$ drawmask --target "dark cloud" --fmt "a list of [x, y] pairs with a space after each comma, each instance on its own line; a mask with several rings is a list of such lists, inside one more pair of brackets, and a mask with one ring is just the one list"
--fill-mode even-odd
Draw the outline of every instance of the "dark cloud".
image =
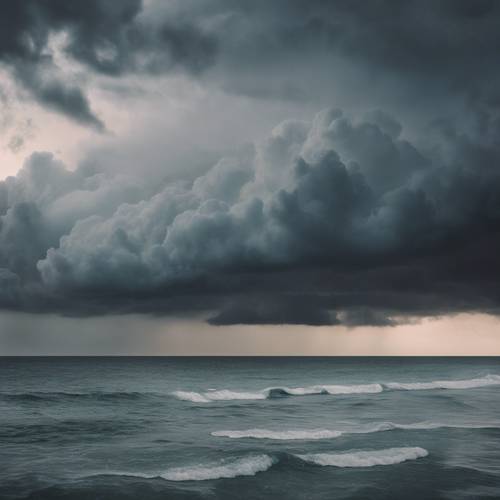
[[352, 87], [376, 95], [386, 92], [388, 101], [397, 93], [399, 100], [418, 99], [418, 105], [427, 108], [460, 95], [469, 106], [497, 107], [500, 102], [497, 57], [500, 41], [498, 31], [499, 3], [489, 0], [466, 1], [432, 0], [402, 2], [394, 0], [354, 1], [295, 0], [257, 1], [212, 0], [208, 2], [151, 2], [144, 6], [140, 0], [92, 0], [87, 2], [55, 0], [28, 1], [3, 3], [0, 24], [0, 60], [10, 68], [21, 83], [43, 104], [98, 129], [104, 127], [93, 111], [83, 89], [67, 81], [59, 73], [48, 47], [50, 35], [65, 32], [68, 38], [63, 48], [65, 55], [84, 65], [91, 72], [117, 78], [132, 73], [155, 75], [169, 71], [179, 71], [215, 82], [228, 92], [260, 99], [299, 101], [311, 99], [319, 93], [328, 95], [340, 85], [346, 93]]
[[[93, 74], [106, 76], [106, 87], [127, 98], [127, 74], [156, 76], [165, 72], [181, 72], [232, 94], [290, 104], [332, 94], [338, 89], [370, 102], [388, 101], [390, 110], [406, 107], [404, 122], [380, 109], [348, 117], [336, 108], [319, 112], [312, 121], [287, 120], [256, 145], [226, 155], [194, 179], [173, 180], [163, 172], [160, 180], [113, 174], [104, 167], [85, 165], [71, 172], [47, 154], [34, 154], [17, 175], [0, 183], [0, 304], [6, 308], [83, 315], [115, 312], [184, 313], [203, 315], [213, 324], [245, 323], [390, 326], [414, 317], [472, 311], [499, 313], [500, 233], [500, 136], [498, 55], [500, 3], [491, 1], [336, 1], [310, 0], [176, 2], [102, 1], [85, 2], [46, 0], [6, 3], [0, 22], [0, 59], [37, 101], [99, 131], [104, 129], [80, 85], [66, 80], [50, 51], [50, 35], [63, 32], [68, 36], [61, 50]], [[422, 113], [428, 125], [423, 133], [411, 129], [412, 118]], [[165, 164], [176, 162], [166, 155]]]
[[[18, 64], [15, 69], [15, 76], [31, 93], [39, 103], [53, 110], [63, 113], [73, 120], [87, 126], [91, 127], [100, 132], [104, 132], [105, 128], [103, 122], [92, 112], [89, 102], [87, 98], [79, 87], [70, 84], [51, 76], [44, 76], [45, 70], [40, 63], [35, 67], [30, 67], [23, 64]], [[46, 62], [43, 66], [47, 66]]]
[[494, 116], [485, 117], [476, 135], [465, 134], [448, 123], [438, 123], [426, 147], [418, 148], [405, 138], [403, 126], [384, 112], [367, 113], [360, 120], [346, 116], [338, 109], [320, 111], [311, 123], [291, 120], [278, 125], [263, 142], [222, 159], [192, 183], [165, 181], [153, 190], [145, 184], [141, 187], [134, 178], [103, 173], [86, 166], [71, 172], [47, 154], [35, 154], [17, 175], [0, 183], [1, 224], [0, 229], [0, 264], [9, 294], [2, 298], [3, 307], [58, 311], [67, 314], [99, 314], [113, 312], [188, 313], [207, 314], [212, 324], [259, 323], [391, 325], [410, 317], [470, 311], [499, 312], [500, 292], [496, 277], [500, 271], [500, 191], [498, 121]]
[[153, 74], [178, 69], [196, 74], [202, 71], [213, 62], [216, 46], [216, 40], [200, 28], [178, 19], [162, 19], [158, 22], [139, 20], [142, 9], [142, 0], [128, 0], [117, 2], [106, 0], [93, 0], [88, 2], [53, 0], [32, 1], [28, 0], [23, 2], [8, 1], [3, 3], [0, 24], [0, 61], [10, 68], [14, 76], [33, 96], [40, 103], [98, 131], [104, 130], [104, 125], [92, 110], [85, 92], [80, 86], [68, 82], [55, 62], [49, 46], [51, 34], [64, 33], [69, 37], [63, 48], [64, 53], [96, 73], [116, 77], [132, 72], [149, 73]]
[[318, 307], [314, 300], [310, 301], [307, 297], [293, 296], [284, 296], [266, 297], [266, 300], [247, 297], [244, 303], [233, 302], [208, 319], [208, 323], [219, 326], [238, 324], [296, 324], [320, 326], [341, 324], [334, 313]]

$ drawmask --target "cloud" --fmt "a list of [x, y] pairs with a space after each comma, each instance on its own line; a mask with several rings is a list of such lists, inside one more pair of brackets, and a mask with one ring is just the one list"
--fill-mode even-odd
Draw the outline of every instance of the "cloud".
[[[413, 109], [415, 115], [424, 110], [433, 112], [437, 106], [452, 111], [464, 106], [468, 112], [471, 107], [498, 108], [500, 81], [496, 65], [500, 36], [497, 29], [500, 6], [491, 0], [429, 2], [381, 0], [366, 2], [312, 0], [306, 3], [296, 0], [259, 1], [224, 0], [169, 2], [130, 0], [116, 2], [93, 0], [84, 3], [55, 0], [27, 1], [4, 4], [0, 24], [0, 60], [39, 103], [99, 131], [106, 129], [88, 99], [96, 79], [113, 89], [112, 80], [119, 81], [131, 75], [146, 79], [165, 74], [181, 73], [210, 85], [214, 84], [229, 94], [290, 103], [311, 101], [324, 102], [333, 96], [348, 99], [354, 104], [367, 96], [393, 108], [410, 107], [418, 98], [419, 110]], [[87, 81], [68, 77], [55, 52], [53, 38], [61, 35], [65, 38], [59, 48], [69, 66], [76, 64]]]
[[307, 304], [307, 297], [304, 302], [304, 297], [298, 296], [292, 296], [283, 298], [278, 296], [265, 301], [261, 300], [246, 300], [244, 304], [233, 303], [224, 308], [214, 316], [208, 319], [209, 324], [220, 326], [239, 324], [291, 324], [320, 326], [341, 324], [335, 313], [320, 308], [313, 304]]
[[[117, 77], [130, 73], [155, 74], [176, 70], [197, 74], [212, 64], [216, 48], [215, 39], [198, 27], [178, 19], [141, 19], [143, 8], [141, 0], [126, 0], [115, 3], [101, 0], [94, 0], [83, 3], [54, 0], [38, 1], [28, 0], [24, 2], [10, 2], [2, 7], [0, 26], [0, 61], [10, 70], [16, 81], [24, 87], [38, 103], [100, 132], [105, 130], [104, 124], [92, 109], [84, 87], [66, 75], [64, 66], [76, 62], [97, 75]], [[60, 49], [69, 63], [58, 62], [53, 44], [54, 35], [64, 35]]]
[[0, 264], [8, 293], [0, 297], [3, 307], [86, 315], [113, 312], [139, 312], [205, 315], [212, 324], [259, 323], [391, 325], [402, 318], [470, 311], [499, 313], [500, 289], [494, 278], [500, 270], [497, 255], [500, 248], [500, 175], [496, 167], [500, 154], [497, 118], [487, 116], [476, 135], [461, 132], [447, 122], [436, 124], [431, 138], [419, 148], [406, 138], [403, 126], [389, 114], [377, 112], [351, 117], [334, 108], [319, 112], [311, 122], [289, 120], [277, 125], [266, 139], [223, 158], [193, 182], [161, 181], [152, 190], [150, 182], [139, 184], [137, 178], [103, 172], [85, 165], [71, 172], [49, 154], [35, 153], [16, 176], [0, 183]]

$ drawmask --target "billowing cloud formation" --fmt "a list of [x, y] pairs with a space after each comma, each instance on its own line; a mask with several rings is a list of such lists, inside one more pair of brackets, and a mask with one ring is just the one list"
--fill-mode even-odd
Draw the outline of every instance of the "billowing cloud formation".
[[85, 166], [71, 172], [47, 154], [34, 154], [16, 177], [0, 183], [0, 259], [3, 307], [33, 310], [54, 310], [74, 314], [140, 311], [160, 313], [212, 312], [209, 321], [214, 324], [249, 323], [363, 324], [390, 325], [409, 316], [432, 315], [461, 311], [499, 312], [500, 288], [498, 284], [500, 237], [499, 119], [482, 114], [480, 132], [464, 134], [445, 121], [436, 125], [431, 137], [417, 147], [405, 138], [403, 127], [393, 117], [379, 111], [354, 119], [334, 108], [319, 112], [312, 122], [289, 120], [275, 127], [269, 137], [254, 147], [224, 158], [193, 182], [168, 182], [154, 190], [129, 177], [104, 174]]
[[124, 0], [119, 2], [107, 0], [23, 0], [3, 3], [0, 19], [0, 61], [10, 69], [16, 79], [41, 103], [99, 131], [105, 127], [92, 108], [85, 90], [79, 82], [67, 78], [55, 59], [51, 44], [54, 35], [66, 35], [61, 49], [67, 59], [82, 66], [90, 76], [122, 77], [127, 74], [156, 75], [166, 72], [179, 71], [214, 82], [227, 92], [263, 99], [306, 100], [317, 94], [330, 95], [331, 90], [340, 86], [364, 91], [367, 78], [378, 95], [385, 92], [402, 100], [419, 97], [419, 106], [431, 107], [458, 95], [468, 103], [489, 108], [498, 106], [500, 82], [497, 61], [500, 38], [498, 27], [500, 3], [490, 0], [463, 0], [415, 1], [376, 0], [369, 2], [346, 0], [325, 1], [275, 0], [271, 2], [263, 0], [156, 1]]

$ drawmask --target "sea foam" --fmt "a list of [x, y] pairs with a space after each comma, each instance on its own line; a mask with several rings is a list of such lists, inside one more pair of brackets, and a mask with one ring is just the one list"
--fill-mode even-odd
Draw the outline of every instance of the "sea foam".
[[382, 385], [378, 384], [363, 384], [359, 385], [315, 385], [311, 386], [290, 388], [291, 387], [272, 387], [264, 389], [263, 392], [269, 397], [275, 397], [280, 395], [299, 396], [321, 394], [329, 394], [333, 395], [350, 394], [377, 393], [384, 391]]
[[388, 389], [397, 390], [421, 390], [444, 389], [468, 389], [500, 384], [500, 375], [486, 375], [485, 377], [461, 380], [442, 380], [427, 382], [416, 382], [406, 383], [392, 382], [384, 384]]
[[331, 439], [350, 434], [366, 434], [396, 430], [428, 430], [444, 428], [473, 429], [493, 429], [500, 428], [500, 422], [486, 423], [445, 423], [426, 421], [404, 424], [388, 422], [378, 422], [367, 424], [361, 424], [342, 429], [343, 430], [327, 429], [273, 430], [257, 428], [242, 430], [223, 430], [210, 432], [213, 437], [225, 437], [233, 439], [256, 439], [279, 440], [316, 440]]
[[332, 395], [374, 393], [382, 392], [383, 388], [380, 384], [364, 384], [362, 385], [319, 385], [303, 387], [270, 387], [256, 392], [224, 390], [211, 390], [203, 392], [181, 391], [176, 391], [172, 393], [176, 398], [197, 403], [208, 403], [216, 401], [247, 400], [255, 400], [272, 399], [284, 396], [299, 396], [325, 394], [330, 394]]
[[236, 439], [249, 438], [258, 439], [281, 440], [311, 440], [330, 439], [338, 437], [343, 433], [339, 431], [322, 429], [300, 430], [294, 430], [276, 431], [264, 429], [249, 429], [247, 430], [229, 430], [215, 431], [211, 433], [212, 436], [221, 437], [226, 437]]
[[391, 465], [396, 464], [410, 460], [414, 460], [428, 455], [427, 450], [419, 447], [403, 447], [399, 448], [393, 448], [371, 451], [359, 451], [339, 453], [325, 453], [294, 455], [304, 461], [323, 466], [348, 467], [369, 467], [381, 465]]
[[239, 392], [227, 390], [214, 390], [201, 393], [197, 392], [180, 391], [176, 391], [172, 394], [179, 399], [189, 401], [196, 403], [208, 403], [214, 401], [248, 400], [266, 399], [266, 394], [262, 392]]
[[93, 475], [113, 475], [137, 477], [147, 479], [161, 478], [170, 481], [198, 481], [219, 479], [226, 478], [232, 478], [240, 476], [252, 476], [259, 472], [263, 472], [270, 468], [276, 461], [276, 459], [266, 454], [261, 454], [233, 459], [223, 460], [218, 462], [205, 465], [201, 464], [190, 466], [171, 468], [161, 472], [153, 472], [149, 473], [141, 472], [119, 471], [106, 471], [103, 473]]
[[316, 385], [301, 387], [289, 387], [285, 386], [271, 387], [256, 391], [211, 390], [203, 392], [177, 391], [172, 393], [176, 398], [197, 403], [208, 403], [216, 401], [247, 400], [256, 400], [271, 399], [289, 396], [324, 395], [374, 394], [383, 392], [385, 390], [422, 390], [445, 389], [469, 389], [493, 385], [500, 385], [500, 375], [487, 375], [483, 377], [461, 380], [442, 380], [427, 382], [395, 382], [349, 385]]
[[264, 454], [246, 457], [218, 464], [173, 468], [166, 471], [159, 476], [170, 481], [196, 481], [227, 478], [232, 478], [240, 476], [252, 476], [259, 472], [263, 472], [270, 468], [275, 461], [273, 457]]

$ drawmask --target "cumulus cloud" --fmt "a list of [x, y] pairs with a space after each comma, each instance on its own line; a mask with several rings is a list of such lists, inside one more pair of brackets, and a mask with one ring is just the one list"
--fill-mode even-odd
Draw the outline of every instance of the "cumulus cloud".
[[155, 189], [130, 177], [107, 173], [85, 165], [71, 172], [49, 154], [35, 153], [16, 176], [0, 183], [0, 278], [6, 287], [0, 298], [2, 307], [61, 311], [71, 315], [113, 312], [191, 313], [204, 314], [212, 324], [261, 323], [391, 325], [405, 317], [469, 311], [499, 312], [500, 289], [494, 278], [500, 270], [497, 255], [500, 248], [500, 191], [498, 121], [494, 116], [485, 117], [477, 135], [466, 134], [446, 123], [437, 123], [434, 132], [439, 149], [430, 138], [422, 148], [406, 138], [404, 128], [394, 117], [379, 111], [351, 117], [336, 108], [319, 112], [311, 122], [290, 120], [275, 126], [267, 139], [219, 160], [212, 168], [192, 182], [159, 182]]

